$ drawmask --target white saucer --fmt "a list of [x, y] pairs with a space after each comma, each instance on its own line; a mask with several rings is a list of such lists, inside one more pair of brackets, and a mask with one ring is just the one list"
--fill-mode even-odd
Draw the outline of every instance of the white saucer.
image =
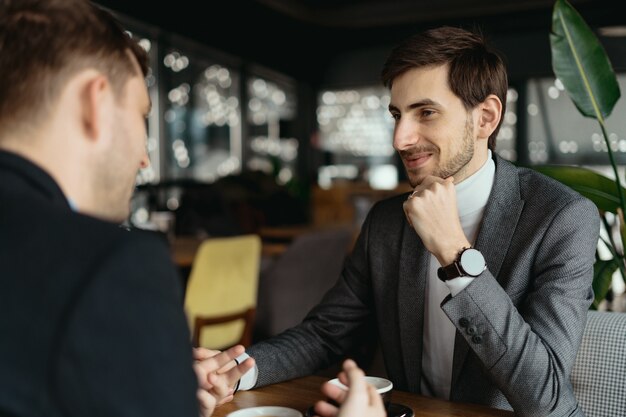
[[231, 413], [226, 416], [229, 417], [254, 417], [261, 416], [284, 417], [302, 417], [302, 413], [294, 409], [285, 407], [275, 406], [262, 406], [260, 407], [254, 407], [241, 409], [237, 411]]

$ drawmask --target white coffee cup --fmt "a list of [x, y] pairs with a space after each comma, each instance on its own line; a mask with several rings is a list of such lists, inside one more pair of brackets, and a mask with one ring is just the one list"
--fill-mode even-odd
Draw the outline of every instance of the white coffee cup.
[[[391, 395], [393, 387], [393, 382], [385, 378], [373, 376], [364, 376], [367, 383], [375, 387], [377, 392], [381, 395], [385, 408], [388, 408], [391, 401]], [[341, 383], [338, 378], [335, 378], [328, 381], [328, 382], [337, 386], [345, 390], [348, 390], [348, 387]]]
[[259, 407], [253, 407], [241, 409], [228, 414], [226, 417], [258, 417], [262, 416], [271, 417], [302, 417], [302, 413], [297, 410], [291, 408], [278, 406], [261, 406]]

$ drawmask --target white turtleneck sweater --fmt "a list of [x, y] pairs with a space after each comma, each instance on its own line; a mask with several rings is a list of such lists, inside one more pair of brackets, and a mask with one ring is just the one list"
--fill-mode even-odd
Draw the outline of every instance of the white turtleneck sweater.
[[[437, 276], [437, 269], [441, 266], [435, 256], [431, 254], [425, 297], [421, 387], [422, 394], [449, 400], [450, 391], [455, 333], [456, 329], [440, 307], [442, 300], [450, 293], [453, 297], [461, 291], [475, 279], [471, 277], [460, 277], [443, 283]], [[479, 170], [455, 186], [457, 198], [457, 207], [461, 225], [468, 240], [473, 245], [482, 219], [489, 195], [493, 185], [495, 173], [495, 166], [490, 150], [487, 160]]]
[[[441, 266], [432, 254], [426, 289], [422, 366], [422, 379], [421, 388], [422, 394], [448, 399], [450, 391], [455, 328], [440, 308], [441, 301], [450, 293], [454, 296], [464, 289], [475, 278], [461, 277], [442, 283], [437, 276], [437, 269]], [[458, 210], [462, 228], [468, 239], [473, 245], [494, 180], [495, 166], [490, 151], [486, 162], [478, 171], [455, 186], [457, 197]], [[239, 390], [248, 390], [255, 386], [258, 375], [258, 369], [256, 365], [241, 377]], [[245, 353], [236, 359], [241, 362], [250, 356]]]

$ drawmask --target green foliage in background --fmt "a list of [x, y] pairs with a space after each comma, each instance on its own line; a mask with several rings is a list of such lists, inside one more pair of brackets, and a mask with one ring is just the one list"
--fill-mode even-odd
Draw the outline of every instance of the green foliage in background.
[[[603, 242], [611, 252], [612, 258], [603, 261], [598, 255], [594, 268], [594, 283], [595, 298], [592, 308], [597, 308], [610, 289], [613, 273], [618, 269], [626, 283], [626, 273], [624, 253], [626, 238], [623, 215], [625, 208], [624, 197], [626, 190], [622, 187], [617, 168], [606, 130], [605, 120], [611, 113], [620, 95], [620, 91], [616, 76], [609, 60], [602, 46], [596, 36], [576, 10], [566, 0], [557, 0], [554, 5], [550, 38], [552, 55], [552, 64], [555, 75], [562, 83], [569, 96], [583, 116], [596, 119], [600, 126], [608, 151], [608, 157], [614, 173], [615, 181], [588, 169], [572, 166], [540, 166], [534, 168], [569, 186], [594, 202], [598, 208], [609, 238]], [[614, 239], [608, 213], [615, 215], [609, 217], [618, 219], [620, 232], [618, 242]]]

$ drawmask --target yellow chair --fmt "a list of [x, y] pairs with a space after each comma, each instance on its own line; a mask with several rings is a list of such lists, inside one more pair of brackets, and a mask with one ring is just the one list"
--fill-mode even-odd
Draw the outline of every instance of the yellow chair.
[[241, 235], [243, 236], [211, 238], [204, 241], [199, 247], [192, 264], [185, 296], [185, 309], [193, 337], [193, 345], [216, 349], [222, 349], [238, 344], [248, 346], [251, 342], [251, 338], [256, 304], [261, 252], [261, 241], [258, 235]]

